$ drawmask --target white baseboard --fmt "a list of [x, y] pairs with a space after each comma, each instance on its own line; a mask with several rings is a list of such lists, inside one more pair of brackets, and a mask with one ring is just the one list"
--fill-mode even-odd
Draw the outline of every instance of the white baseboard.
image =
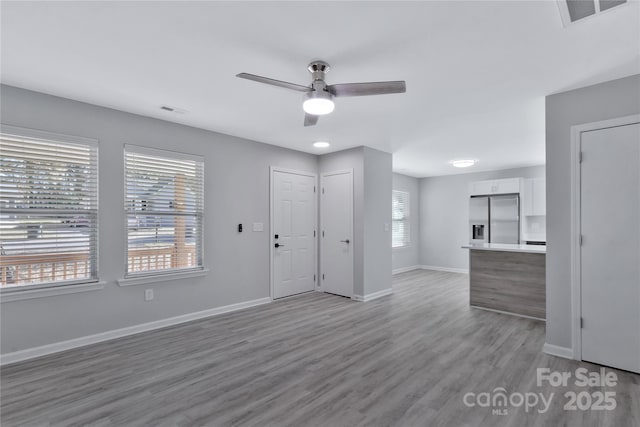
[[547, 354], [568, 359], [574, 359], [573, 352], [572, 348], [563, 347], [545, 343], [543, 346], [543, 352]]
[[210, 309], [145, 323], [64, 341], [4, 354], [0, 355], [0, 365], [5, 365], [63, 351], [130, 335], [162, 328], [182, 323], [209, 317], [260, 305], [272, 302], [271, 298], [267, 297]]
[[515, 313], [507, 311], [500, 310], [483, 307], [478, 306], [474, 305], [470, 305], [471, 308], [502, 314], [528, 319], [541, 321], [546, 322], [546, 319], [542, 318]]
[[394, 275], [397, 274], [411, 271], [419, 269], [421, 269], [421, 266], [419, 265], [416, 265], [412, 266], [399, 268], [392, 270], [392, 274]]
[[371, 301], [372, 300], [385, 296], [389, 295], [393, 293], [392, 288], [389, 288], [384, 290], [369, 294], [363, 296], [361, 295], [353, 295], [352, 299], [356, 301], [363, 302]]
[[425, 265], [421, 265], [420, 268], [423, 269], [428, 270], [443, 271], [448, 272], [459, 273], [468, 274], [470, 270], [466, 269], [457, 268], [445, 267], [435, 266]]

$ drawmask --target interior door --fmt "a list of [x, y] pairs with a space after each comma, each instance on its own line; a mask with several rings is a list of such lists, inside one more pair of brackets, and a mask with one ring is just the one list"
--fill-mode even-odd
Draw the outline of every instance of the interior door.
[[321, 214], [321, 263], [322, 291], [349, 297], [353, 296], [354, 278], [353, 205], [353, 171], [342, 171], [322, 175]]
[[588, 361], [640, 373], [640, 273], [640, 123], [582, 133], [581, 140], [582, 161], [581, 166], [581, 232], [583, 239], [581, 250], [581, 313], [583, 324], [581, 337], [582, 347], [582, 359]]
[[314, 290], [315, 286], [316, 262], [316, 244], [315, 231], [316, 217], [315, 176], [274, 170], [272, 175], [273, 183], [272, 205], [273, 209], [271, 245], [273, 245], [273, 298], [280, 298], [300, 293]]

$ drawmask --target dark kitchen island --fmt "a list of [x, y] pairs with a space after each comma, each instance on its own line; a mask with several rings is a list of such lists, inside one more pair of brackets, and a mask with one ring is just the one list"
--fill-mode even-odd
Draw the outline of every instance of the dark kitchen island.
[[535, 245], [501, 244], [470, 244], [462, 247], [470, 250], [470, 306], [544, 320], [546, 316], [546, 292], [545, 271], [546, 247]]

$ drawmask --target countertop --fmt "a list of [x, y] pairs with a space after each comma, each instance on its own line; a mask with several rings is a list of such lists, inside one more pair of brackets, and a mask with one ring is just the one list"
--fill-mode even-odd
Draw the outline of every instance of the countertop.
[[471, 244], [463, 245], [462, 248], [477, 250], [501, 251], [512, 252], [537, 253], [546, 254], [546, 246], [544, 245], [511, 244], [489, 243], [487, 244]]

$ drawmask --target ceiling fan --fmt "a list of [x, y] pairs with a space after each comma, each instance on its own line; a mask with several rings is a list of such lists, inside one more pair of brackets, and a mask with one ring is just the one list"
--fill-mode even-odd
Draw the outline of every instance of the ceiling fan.
[[331, 113], [334, 109], [333, 97], [361, 96], [400, 93], [406, 92], [406, 86], [405, 81], [397, 81], [348, 83], [327, 85], [325, 81], [325, 75], [330, 69], [329, 64], [323, 61], [313, 61], [307, 67], [312, 76], [312, 82], [310, 86], [305, 86], [246, 73], [238, 73], [237, 77], [298, 91], [304, 93], [303, 108], [305, 112], [304, 126], [312, 126], [317, 124], [319, 116]]

